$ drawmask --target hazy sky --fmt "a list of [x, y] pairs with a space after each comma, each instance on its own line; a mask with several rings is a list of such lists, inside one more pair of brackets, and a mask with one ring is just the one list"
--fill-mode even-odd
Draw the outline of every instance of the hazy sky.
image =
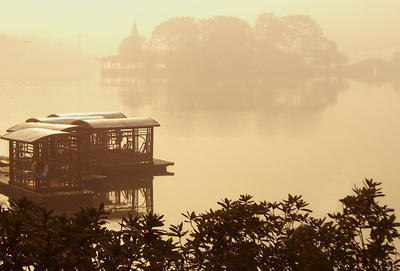
[[208, 18], [214, 15], [236, 16], [253, 24], [258, 15], [264, 12], [271, 12], [279, 16], [294, 14], [308, 14], [320, 24], [328, 38], [337, 41], [340, 49], [346, 52], [351, 52], [367, 50], [371, 51], [377, 48], [400, 50], [400, 0], [394, 0], [236, 0], [85, 0], [0, 0], [0, 32], [10, 35], [15, 35], [24, 38], [30, 35], [37, 35], [55, 40], [59, 39], [69, 45], [80, 45], [82, 49], [96, 56], [103, 56], [116, 53], [119, 44], [123, 38], [129, 35], [134, 21], [136, 21], [140, 33], [148, 38], [156, 25], [172, 17], [181, 16], [190, 16], [198, 18]]

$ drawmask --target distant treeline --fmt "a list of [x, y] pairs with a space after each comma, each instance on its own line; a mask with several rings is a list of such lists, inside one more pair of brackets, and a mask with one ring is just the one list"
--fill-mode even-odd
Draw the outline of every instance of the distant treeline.
[[[319, 76], [349, 77], [364, 81], [382, 81], [399, 82], [398, 75], [400, 68], [400, 51], [395, 52], [391, 60], [369, 59], [349, 66], [349, 57], [339, 51], [336, 42], [325, 37], [322, 29], [314, 19], [304, 15], [291, 15], [279, 17], [271, 13], [264, 13], [259, 15], [253, 26], [237, 17], [217, 16], [206, 19], [197, 19], [190, 17], [181, 17], [171, 18], [157, 25], [148, 40], [139, 34], [135, 24], [130, 35], [120, 42], [117, 55], [108, 56], [98, 59], [101, 64], [101, 75], [108, 77], [125, 77], [148, 76], [152, 77], [189, 75], [197, 77], [252, 76], [273, 79], [281, 78], [302, 79]], [[77, 47], [68, 47], [61, 42], [35, 36], [22, 39], [0, 33], [0, 82], [31, 84], [75, 84], [87, 79], [96, 72], [96, 63], [94, 58]]]
[[327, 67], [331, 68], [343, 65], [349, 60], [344, 54], [338, 51], [336, 43], [324, 37], [322, 29], [314, 20], [307, 16], [301, 15], [292, 15], [279, 18], [271, 13], [265, 13], [258, 16], [254, 26], [236, 17], [216, 16], [206, 19], [198, 20], [191, 17], [182, 17], [172, 18], [156, 26], [149, 40], [139, 35], [135, 25], [130, 36], [124, 39], [119, 47], [118, 54], [122, 62], [133, 63], [140, 67], [163, 67], [169, 74], [188, 74], [247, 75], [251, 74], [288, 72], [305, 73], [307, 68], [322, 67]]
[[11, 36], [0, 33], [0, 82], [27, 84], [44, 84], [55, 85], [74, 84], [83, 81], [96, 72], [96, 63], [93, 57], [88, 54], [83, 52], [77, 47], [70, 47], [66, 46], [60, 41], [53, 41], [47, 38], [42, 38], [35, 36], [28, 37], [23, 39], [15, 36]]
[[178, 17], [169, 19], [155, 27], [151, 36], [148, 40], [141, 36], [134, 25], [131, 35], [123, 40], [119, 47], [117, 56], [109, 56], [99, 60], [104, 63], [113, 61], [112, 69], [105, 64], [101, 70], [106, 73], [113, 74], [117, 65], [121, 73], [129, 71], [138, 73], [154, 74], [158, 71], [163, 71], [168, 75], [212, 75], [221, 76], [230, 75], [283, 76], [287, 75], [304, 77], [324, 74], [334, 75], [377, 76], [377, 69], [385, 68], [385, 72], [397, 70], [400, 65], [400, 52], [394, 55], [393, 61], [373, 60], [353, 66], [345, 66], [349, 61], [348, 57], [338, 50], [337, 44], [325, 37], [323, 31], [316, 21], [305, 15], [291, 15], [279, 17], [271, 13], [262, 13], [256, 20], [253, 26], [247, 22], [236, 17], [216, 16], [206, 19], [197, 19], [190, 17]]

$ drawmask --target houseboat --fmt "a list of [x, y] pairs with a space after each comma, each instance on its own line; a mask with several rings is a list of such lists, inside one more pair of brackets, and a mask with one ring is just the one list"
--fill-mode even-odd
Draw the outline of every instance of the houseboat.
[[[3, 173], [0, 184], [0, 193], [16, 197], [25, 196], [37, 201], [56, 200], [62, 198], [86, 198], [91, 199], [96, 193], [95, 186], [105, 185], [109, 186], [113, 183], [122, 182], [128, 183], [132, 189], [139, 189], [139, 185], [135, 185], [135, 180], [153, 179], [153, 176], [174, 175], [166, 170], [173, 162], [154, 158], [154, 128], [161, 125], [153, 119], [145, 117], [136, 118], [128, 117], [119, 112], [89, 112], [83, 113], [52, 114], [42, 118], [29, 118], [24, 122], [9, 128], [1, 138], [9, 142], [9, 157], [7, 174]], [[146, 186], [146, 191], [152, 195], [152, 184]]]

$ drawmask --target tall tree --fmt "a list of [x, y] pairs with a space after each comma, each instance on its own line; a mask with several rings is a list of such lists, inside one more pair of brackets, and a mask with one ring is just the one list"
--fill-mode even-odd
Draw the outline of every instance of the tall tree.
[[201, 21], [202, 39], [202, 43], [206, 52], [204, 64], [210, 69], [216, 69], [213, 71], [224, 74], [231, 74], [248, 73], [251, 69], [253, 63], [254, 49], [255, 45], [254, 40], [253, 28], [246, 22], [236, 17], [218, 16], [214, 16], [209, 19]]
[[286, 26], [282, 20], [274, 14], [266, 12], [259, 15], [254, 25], [254, 33], [256, 44], [257, 58], [256, 60], [257, 64], [263, 73], [275, 73], [286, 72], [288, 66], [293, 66], [293, 63], [297, 62], [299, 58], [289, 54], [284, 50], [282, 50], [281, 42], [284, 38], [285, 32], [287, 31]]
[[177, 18], [172, 18], [156, 26], [153, 31], [149, 43], [150, 48], [156, 52], [165, 55], [172, 52], [181, 50], [187, 47], [192, 46], [198, 42], [199, 36], [199, 30], [195, 19], [191, 17], [175, 17]]
[[255, 37], [259, 44], [270, 45], [278, 48], [280, 43], [283, 38], [283, 36], [287, 30], [287, 28], [283, 21], [278, 17], [275, 14], [266, 12], [259, 15], [256, 20], [254, 25]]
[[181, 72], [190, 73], [196, 72], [198, 68], [198, 64], [201, 60], [200, 48], [200, 44], [199, 40], [200, 36], [200, 31], [196, 20], [191, 17], [176, 17], [168, 20], [156, 26], [149, 41], [149, 48], [154, 52], [160, 55], [164, 59], [167, 70], [171, 73], [177, 73]]
[[257, 19], [254, 26], [258, 44], [262, 50], [267, 45], [280, 51], [290, 55], [297, 55], [307, 64], [315, 66], [333, 66], [342, 64], [346, 61], [346, 57], [337, 50], [337, 44], [329, 40], [324, 36], [321, 28], [315, 20], [308, 16], [304, 15], [290, 15], [280, 18], [270, 13], [262, 13]]
[[288, 29], [282, 43], [288, 52], [296, 53], [303, 57], [306, 63], [313, 65], [324, 66], [329, 66], [337, 64], [343, 64], [346, 60], [343, 54], [338, 52], [336, 43], [327, 39], [324, 35], [322, 29], [315, 20], [308, 16], [304, 15], [291, 15], [281, 18]]

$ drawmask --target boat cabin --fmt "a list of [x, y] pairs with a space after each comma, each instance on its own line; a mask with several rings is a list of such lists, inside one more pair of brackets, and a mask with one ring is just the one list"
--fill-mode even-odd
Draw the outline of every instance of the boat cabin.
[[60, 188], [75, 188], [82, 187], [81, 150], [81, 145], [82, 139], [79, 135], [65, 131], [59, 130], [53, 130], [42, 128], [26, 128], [10, 132], [1, 138], [9, 141], [9, 164], [10, 184], [22, 186], [38, 190], [48, 190]]
[[113, 119], [93, 119], [77, 120], [71, 123], [76, 126], [76, 132], [85, 135], [85, 139], [83, 144], [84, 170], [92, 169], [96, 172], [96, 169], [108, 167], [109, 168], [134, 165], [137, 164], [153, 164], [153, 158], [154, 127], [160, 126], [158, 122], [150, 118], [117, 118]]
[[[154, 165], [153, 149], [154, 141], [154, 128], [161, 125], [151, 118], [129, 118], [118, 112], [102, 112], [100, 113], [53, 114], [43, 118], [31, 118], [22, 123], [9, 128], [1, 138], [9, 141], [9, 155], [10, 183], [31, 187], [37, 189], [49, 189], [57, 187], [79, 187], [83, 185], [83, 179], [87, 176], [95, 174], [103, 174], [105, 170], [112, 171], [124, 169], [133, 170]], [[172, 162], [162, 163], [165, 173], [167, 165], [172, 165]]]

